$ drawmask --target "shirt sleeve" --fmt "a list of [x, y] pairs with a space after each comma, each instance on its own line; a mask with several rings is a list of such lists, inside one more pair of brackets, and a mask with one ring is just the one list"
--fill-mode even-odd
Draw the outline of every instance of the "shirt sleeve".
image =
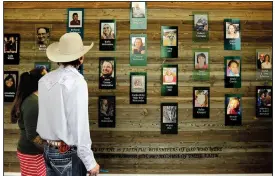
[[24, 122], [24, 124], [26, 132], [27, 139], [32, 142], [38, 134], [36, 131], [38, 116], [38, 101], [28, 99], [27, 102], [24, 102], [23, 111], [22, 110], [22, 115]]
[[92, 142], [90, 138], [89, 118], [88, 111], [88, 91], [87, 84], [85, 80], [81, 80], [72, 91], [68, 100], [69, 105], [68, 107], [70, 110], [70, 119], [67, 121], [71, 124], [69, 124], [75, 144], [77, 147], [77, 154], [84, 164], [87, 170], [88, 171], [89, 171], [94, 168], [97, 164], [96, 160], [95, 160], [93, 152], [91, 149]]

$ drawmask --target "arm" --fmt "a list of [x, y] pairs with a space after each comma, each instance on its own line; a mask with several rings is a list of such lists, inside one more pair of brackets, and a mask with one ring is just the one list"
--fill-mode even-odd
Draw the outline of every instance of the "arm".
[[27, 103], [24, 107], [22, 115], [23, 115], [24, 124], [26, 132], [27, 139], [32, 142], [34, 143], [34, 145], [42, 151], [44, 150], [43, 143], [42, 139], [40, 137], [36, 131], [37, 126], [38, 114], [38, 102], [36, 101], [30, 100], [26, 100], [29, 101], [25, 103]]
[[68, 122], [69, 123], [69, 127], [71, 130], [72, 136], [73, 134], [74, 143], [77, 147], [77, 154], [84, 164], [88, 172], [97, 166], [97, 163], [94, 157], [93, 151], [91, 149], [91, 145], [92, 143], [90, 137], [89, 119], [88, 112], [88, 91], [87, 84], [84, 80], [80, 80], [80, 82], [76, 86], [69, 94], [71, 95], [68, 100], [67, 102], [69, 106], [70, 110]]

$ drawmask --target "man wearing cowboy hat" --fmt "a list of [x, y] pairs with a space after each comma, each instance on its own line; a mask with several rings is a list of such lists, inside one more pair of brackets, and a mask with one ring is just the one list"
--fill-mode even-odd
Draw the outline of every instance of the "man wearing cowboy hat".
[[97, 176], [99, 172], [99, 166], [95, 160], [91, 146], [88, 111], [88, 91], [87, 84], [83, 76], [78, 72], [77, 68], [83, 63], [84, 55], [93, 47], [93, 43], [89, 46], [84, 46], [80, 35], [76, 33], [67, 33], [60, 37], [59, 41], [48, 46], [46, 53], [50, 60], [59, 64], [59, 68], [51, 72], [40, 79], [38, 88], [39, 94], [39, 114], [37, 126], [37, 131], [41, 138], [48, 142], [44, 149], [45, 162], [47, 169], [47, 176], [55, 176], [59, 175], [74, 176], [86, 176], [87, 172], [88, 172], [90, 176]]

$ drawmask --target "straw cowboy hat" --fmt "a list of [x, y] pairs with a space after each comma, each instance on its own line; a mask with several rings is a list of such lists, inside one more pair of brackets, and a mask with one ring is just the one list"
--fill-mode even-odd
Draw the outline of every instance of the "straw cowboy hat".
[[47, 47], [46, 54], [49, 59], [50, 60], [54, 62], [68, 62], [73, 61], [79, 58], [85, 54], [93, 47], [94, 43], [92, 42], [90, 46], [85, 46], [84, 47], [83, 42], [79, 34], [74, 32], [70, 33], [67, 33], [62, 36], [58, 42], [53, 43]]

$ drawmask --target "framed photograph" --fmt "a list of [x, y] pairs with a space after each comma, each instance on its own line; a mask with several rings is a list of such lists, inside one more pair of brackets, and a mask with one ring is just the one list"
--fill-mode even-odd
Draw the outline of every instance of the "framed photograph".
[[238, 19], [224, 19], [224, 49], [227, 50], [241, 50], [241, 31], [240, 20]]
[[67, 32], [75, 32], [79, 34], [82, 38], [83, 40], [84, 36], [84, 8], [68, 8], [67, 11]]
[[146, 2], [130, 2], [130, 29], [147, 29], [147, 13]]
[[198, 70], [207, 70], [208, 68], [208, 57], [209, 53], [207, 52], [195, 52], [194, 58], [195, 60], [194, 59], [195, 65], [195, 69]]
[[167, 65], [162, 65], [162, 82], [161, 95], [164, 96], [178, 96], [178, 65], [169, 65], [165, 64]]
[[99, 116], [98, 121], [99, 127], [110, 127], [114, 128], [116, 124], [116, 105], [115, 96], [100, 96], [98, 100], [98, 112]]
[[116, 36], [116, 24], [115, 20], [100, 20], [100, 51], [113, 51], [115, 50]]
[[209, 118], [210, 100], [210, 88], [208, 87], [193, 87], [193, 117], [196, 118]]
[[193, 41], [198, 42], [208, 41], [209, 39], [209, 20], [208, 13], [206, 12], [193, 12], [194, 19], [193, 40]]
[[161, 58], [177, 58], [178, 56], [178, 27], [176, 26], [161, 26]]
[[141, 75], [134, 75], [133, 77], [132, 75], [131, 87], [131, 91], [135, 93], [140, 93], [145, 92], [145, 76]]
[[241, 95], [235, 94], [226, 94], [225, 97], [225, 123], [226, 127], [228, 124], [229, 126], [236, 125], [241, 125], [242, 123], [242, 112], [241, 99]]
[[3, 80], [4, 86], [3, 86], [4, 88], [4, 102], [13, 102], [15, 98], [18, 84], [18, 71], [4, 71], [4, 82]]
[[273, 110], [272, 107], [272, 86], [257, 86], [256, 89], [256, 117], [272, 117]]
[[146, 7], [145, 2], [131, 2], [132, 14], [132, 18], [145, 18], [145, 9]]
[[131, 34], [130, 37], [130, 44], [131, 42], [130, 51], [130, 65], [133, 66], [146, 66], [147, 64], [147, 35], [145, 34]]
[[177, 29], [163, 29], [163, 46], [177, 46]]
[[146, 104], [147, 102], [147, 73], [145, 72], [131, 72], [130, 75], [130, 104]]
[[69, 18], [70, 24], [69, 22], [69, 27], [82, 27], [82, 21], [83, 11], [79, 10], [80, 11], [76, 10], [77, 11], [72, 10], [70, 11], [69, 12]]
[[176, 67], [172, 68], [174, 67], [163, 67], [163, 85], [177, 85], [177, 69]]
[[4, 64], [7, 65], [17, 65], [19, 64], [20, 56], [19, 58], [20, 50], [20, 34], [4, 34]]
[[267, 48], [265, 49], [256, 49], [256, 80], [272, 80], [272, 50], [271, 50]]
[[206, 81], [210, 79], [210, 54], [209, 49], [203, 48], [199, 49], [193, 49], [192, 52], [194, 63], [194, 68], [192, 72], [193, 74], [193, 80], [200, 81]]
[[115, 89], [116, 87], [116, 62], [115, 58], [107, 57], [102, 57], [100, 58], [99, 59], [99, 63], [100, 67], [99, 72], [99, 89]]
[[240, 60], [238, 59], [228, 59], [227, 62], [227, 71], [226, 73], [227, 77], [240, 77]]
[[178, 132], [178, 103], [162, 103], [161, 106], [161, 133], [164, 134], [177, 134]]
[[224, 78], [225, 84], [225, 88], [241, 88], [241, 58], [238, 56], [226, 56], [225, 58], [224, 56], [224, 61], [225, 67], [224, 65], [225, 71], [225, 80]]
[[227, 22], [225, 23], [226, 27], [226, 39], [236, 39], [240, 38], [239, 28], [239, 24], [237, 23], [233, 24], [235, 23], [229, 22]]
[[35, 25], [35, 31], [36, 35], [34, 36], [36, 36], [35, 40], [36, 50], [45, 52], [47, 48], [50, 43], [50, 39], [51, 35], [52, 25], [50, 24], [42, 24], [40, 25]]

